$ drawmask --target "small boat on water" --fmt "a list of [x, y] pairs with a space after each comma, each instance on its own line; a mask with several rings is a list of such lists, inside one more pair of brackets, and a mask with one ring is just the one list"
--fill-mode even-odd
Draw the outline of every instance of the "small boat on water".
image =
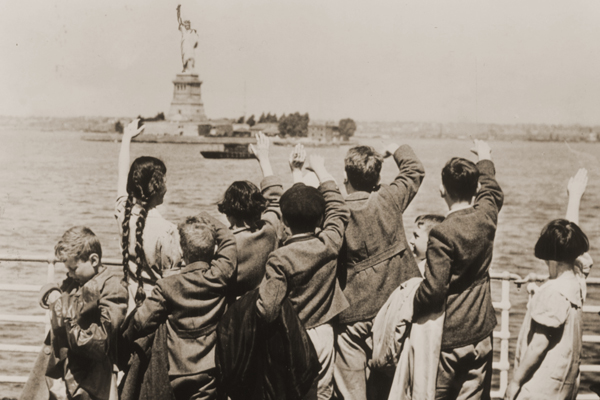
[[200, 150], [200, 154], [205, 158], [210, 159], [221, 159], [225, 158], [234, 159], [247, 159], [255, 157], [249, 150], [249, 144], [229, 143], [226, 144], [218, 145], [218, 147], [222, 147], [222, 149], [215, 149], [213, 145], [210, 149], [207, 148]]

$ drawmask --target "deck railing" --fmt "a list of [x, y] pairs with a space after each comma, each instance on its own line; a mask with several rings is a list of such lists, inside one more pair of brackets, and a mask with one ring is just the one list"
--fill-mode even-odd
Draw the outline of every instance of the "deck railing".
[[[503, 398], [508, 384], [508, 373], [510, 368], [509, 351], [509, 342], [511, 338], [511, 333], [509, 327], [510, 311], [511, 307], [510, 298], [511, 283], [520, 285], [524, 282], [519, 275], [507, 272], [490, 272], [491, 280], [501, 281], [501, 300], [493, 303], [494, 308], [501, 311], [500, 331], [493, 331], [493, 337], [500, 340], [500, 360], [493, 362], [493, 369], [499, 371], [500, 376], [498, 389], [491, 392], [491, 398]], [[15, 256], [0, 254], [0, 261], [47, 263], [47, 282], [55, 282], [54, 272], [57, 261], [55, 257], [25, 256]], [[34, 323], [45, 324], [49, 330], [49, 316], [29, 316], [0, 314], [0, 321], [19, 323]], [[41, 285], [14, 284], [0, 284], [0, 292], [39, 292]], [[0, 352], [37, 353], [41, 350], [41, 346], [29, 346], [0, 343]], [[0, 383], [25, 383], [28, 376], [6, 376], [0, 375]], [[600, 365], [581, 365], [580, 372], [600, 372]], [[583, 342], [592, 343], [600, 343], [600, 335], [583, 335]], [[584, 305], [583, 313], [600, 313], [600, 306]], [[594, 400], [599, 399], [598, 395], [593, 394], [581, 394], [577, 395], [578, 400]], [[103, 264], [121, 266], [123, 261], [119, 259], [103, 259]], [[548, 276], [530, 276], [528, 282], [543, 282]], [[588, 286], [600, 285], [600, 278], [587, 278]]]

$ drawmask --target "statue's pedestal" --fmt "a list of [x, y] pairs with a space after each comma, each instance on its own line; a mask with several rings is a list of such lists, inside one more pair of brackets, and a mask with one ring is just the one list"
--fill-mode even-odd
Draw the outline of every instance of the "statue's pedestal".
[[174, 88], [174, 93], [169, 112], [167, 116], [167, 120], [181, 122], [204, 122], [208, 121], [204, 109], [203, 103], [201, 97], [201, 86], [202, 82], [196, 74], [185, 73], [187, 74], [177, 74], [175, 80], [173, 80]]

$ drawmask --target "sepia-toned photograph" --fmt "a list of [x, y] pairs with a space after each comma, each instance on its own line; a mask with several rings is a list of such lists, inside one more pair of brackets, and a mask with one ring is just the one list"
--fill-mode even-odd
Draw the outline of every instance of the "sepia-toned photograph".
[[600, 400], [600, 274], [594, 264], [600, 257], [600, 2], [592, 1], [530, 1], [183, 0], [145, 1], [6, 0], [0, 4], [0, 400], [418, 400], [475, 399]]

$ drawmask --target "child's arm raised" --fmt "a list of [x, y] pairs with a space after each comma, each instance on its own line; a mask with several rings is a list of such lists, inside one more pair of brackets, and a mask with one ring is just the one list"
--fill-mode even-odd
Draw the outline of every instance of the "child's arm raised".
[[234, 273], [237, 266], [237, 250], [235, 238], [231, 230], [219, 221], [208, 214], [208, 213], [204, 212], [198, 216], [198, 219], [213, 227], [215, 234], [215, 241], [217, 249], [208, 269], [204, 270], [203, 274], [206, 279], [219, 285], [227, 285]]
[[403, 213], [417, 193], [424, 178], [425, 174], [424, 166], [418, 158], [411, 147], [406, 145], [389, 144], [384, 151], [384, 157], [394, 156], [393, 157], [399, 169], [399, 172], [395, 179], [390, 185], [391, 195], [397, 203]]
[[574, 176], [570, 178], [567, 186], [568, 198], [568, 202], [566, 215], [566, 219], [576, 224], [579, 224], [579, 212], [581, 199], [586, 190], [588, 179], [587, 169], [581, 168]]
[[532, 324], [533, 335], [529, 344], [525, 352], [522, 356], [519, 366], [514, 372], [513, 377], [507, 388], [505, 395], [505, 400], [512, 400], [516, 398], [523, 384], [527, 382], [539, 367], [548, 349], [551, 334], [550, 329], [534, 322]]
[[287, 279], [281, 267], [282, 262], [279, 258], [276, 253], [271, 253], [267, 261], [265, 277], [259, 287], [259, 296], [257, 302], [257, 311], [259, 316], [268, 322], [271, 322], [276, 319], [280, 312], [282, 304], [287, 294]]
[[294, 149], [291, 153], [289, 158], [289, 162], [290, 168], [292, 172], [293, 178], [293, 182], [296, 183], [302, 182], [303, 178], [302, 173], [302, 169], [304, 165], [306, 157], [306, 153], [302, 144], [297, 144]]
[[416, 290], [413, 303], [413, 320], [424, 315], [441, 311], [446, 301], [450, 280], [450, 274], [453, 255], [455, 251], [452, 245], [452, 242], [436, 231], [435, 227], [430, 231], [426, 253], [427, 259], [427, 263], [425, 269], [424, 279]]
[[[579, 225], [579, 212], [581, 199], [587, 187], [588, 179], [587, 169], [581, 168], [574, 176], [570, 178], [567, 186], [568, 198], [568, 202], [566, 215], [566, 219], [578, 225]], [[593, 261], [588, 252], [587, 252], [577, 258], [575, 262], [576, 271], [580, 272], [584, 278], [587, 278], [593, 265]], [[586, 296], [587, 290], [584, 290], [584, 299]]]
[[272, 176], [273, 172], [269, 156], [269, 141], [268, 137], [261, 132], [257, 132], [256, 137], [257, 141], [256, 146], [250, 144], [250, 151], [254, 154], [258, 161], [262, 171], [264, 177]]
[[163, 323], [167, 320], [168, 315], [168, 311], [166, 307], [166, 303], [162, 288], [159, 279], [150, 296], [145, 299], [141, 306], [133, 310], [131, 315], [127, 319], [126, 323], [122, 328], [123, 332], [122, 336], [130, 343], [153, 332]]
[[324, 241], [328, 248], [333, 249], [337, 254], [342, 246], [346, 227], [350, 217], [350, 211], [333, 178], [330, 173], [326, 170], [324, 163], [324, 157], [314, 155], [310, 157], [310, 167], [318, 177], [320, 184], [319, 188], [325, 200], [325, 212], [323, 225], [323, 229], [319, 234], [319, 238]]
[[488, 213], [496, 220], [497, 215], [501, 208], [503, 203], [503, 193], [495, 178], [495, 169], [494, 164], [491, 159], [491, 150], [489, 146], [485, 141], [479, 140], [474, 140], [475, 147], [471, 151], [478, 156], [478, 160], [477, 167], [480, 173], [479, 180], [480, 187], [477, 193], [474, 206], [476, 208], [482, 209]]
[[130, 148], [131, 140], [138, 135], [144, 130], [145, 126], [138, 127], [139, 119], [135, 119], [125, 127], [121, 142], [118, 165], [118, 174], [117, 197], [127, 196], [127, 182], [130, 163]]
[[[279, 176], [274, 175], [272, 176], [266, 176], [261, 182], [261, 191], [266, 200], [269, 202], [267, 209], [263, 212], [262, 219], [274, 226], [278, 233], [278, 237], [281, 238], [283, 231], [281, 224], [281, 211], [279, 205], [279, 200], [283, 193], [283, 186]], [[305, 153], [302, 145], [297, 145], [290, 155], [289, 163], [294, 177], [294, 183], [296, 181], [298, 171], [301, 179], [302, 176], [301, 171], [304, 163]]]

